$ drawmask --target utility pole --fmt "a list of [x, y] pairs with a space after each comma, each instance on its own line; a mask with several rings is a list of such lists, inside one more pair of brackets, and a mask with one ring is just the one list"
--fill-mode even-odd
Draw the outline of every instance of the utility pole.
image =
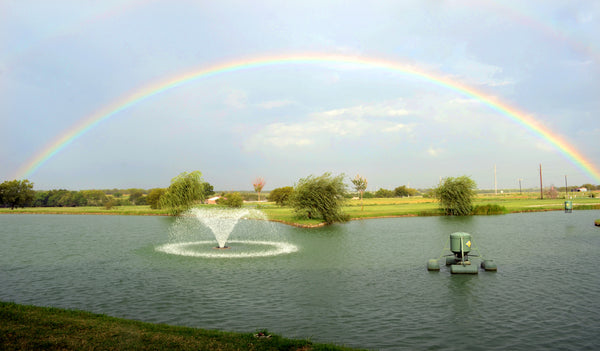
[[565, 199], [569, 198], [568, 197], [568, 190], [567, 179], [567, 175], [565, 175]]
[[522, 179], [520, 177], [519, 179], [519, 186], [521, 196], [522, 194], [522, 190], [521, 183]]
[[543, 199], [543, 190], [542, 173], [542, 167], [541, 162], [539, 166], [540, 178], [540, 191], [541, 199]]

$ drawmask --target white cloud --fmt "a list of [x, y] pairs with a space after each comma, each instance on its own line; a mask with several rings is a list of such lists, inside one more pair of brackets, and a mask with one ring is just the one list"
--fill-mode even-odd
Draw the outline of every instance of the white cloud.
[[343, 116], [350, 117], [392, 117], [405, 116], [411, 114], [411, 112], [402, 107], [393, 106], [399, 102], [394, 102], [392, 103], [383, 103], [372, 105], [361, 105], [344, 108], [336, 109], [314, 113], [312, 116], [316, 118], [327, 118]]
[[410, 134], [413, 129], [412, 124], [398, 123], [395, 117], [410, 114], [407, 110], [380, 104], [376, 105], [362, 105], [345, 108], [334, 109], [310, 114], [306, 121], [291, 123], [271, 123], [246, 140], [245, 148], [249, 151], [273, 147], [313, 147], [326, 144], [338, 138], [359, 138], [367, 134], [380, 133], [399, 133]]
[[406, 130], [410, 129], [410, 127], [404, 124], [399, 123], [399, 124], [392, 125], [388, 127], [383, 128], [382, 131], [387, 133], [396, 132], [402, 130]]

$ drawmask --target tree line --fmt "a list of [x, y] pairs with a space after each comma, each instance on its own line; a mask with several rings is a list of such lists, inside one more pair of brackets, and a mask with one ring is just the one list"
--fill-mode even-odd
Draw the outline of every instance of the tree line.
[[[13, 180], [11, 181], [6, 181], [0, 184], [0, 207], [13, 209], [20, 207], [72, 207], [95, 206], [111, 207], [118, 206], [150, 205], [154, 209], [160, 208], [159, 201], [162, 196], [166, 191], [166, 188], [157, 188], [148, 190], [135, 188], [125, 189], [95, 190], [78, 190], [78, 191], [63, 189], [43, 190], [34, 190], [34, 184], [28, 180]], [[205, 182], [202, 185], [202, 191], [208, 195], [214, 194], [212, 185]]]
[[[109, 207], [115, 204], [148, 205], [154, 209], [167, 209], [170, 215], [178, 215], [203, 202], [214, 193], [213, 187], [202, 179], [202, 173], [198, 171], [184, 172], [172, 179], [169, 187], [152, 189], [147, 191], [140, 189], [129, 189], [127, 198], [118, 190], [109, 195], [100, 190], [92, 190], [70, 191], [66, 190], [34, 191], [33, 184], [27, 180], [6, 181], [0, 185], [0, 206], [6, 207], [49, 206], [55, 207], [68, 206], [103, 206]], [[343, 212], [342, 207], [350, 195], [344, 174], [335, 176], [330, 173], [325, 173], [320, 176], [311, 175], [301, 179], [293, 186], [277, 188], [270, 192], [268, 199], [281, 206], [290, 206], [298, 218], [321, 219], [327, 224], [347, 220], [348, 216]], [[478, 209], [473, 207], [472, 203], [476, 193], [476, 183], [467, 176], [444, 178], [437, 187], [429, 191], [429, 195], [439, 200], [441, 214], [455, 216], [469, 215], [477, 213], [501, 212], [501, 209]], [[399, 197], [416, 195], [417, 191], [401, 185], [393, 190], [380, 189], [373, 194], [378, 197]], [[230, 207], [241, 207], [244, 202], [240, 193], [232, 193], [225, 194], [219, 204]], [[361, 199], [370, 193], [365, 192], [367, 184], [366, 178], [357, 175], [351, 182]], [[265, 184], [264, 178], [257, 178], [253, 184], [255, 190], [259, 195]]]

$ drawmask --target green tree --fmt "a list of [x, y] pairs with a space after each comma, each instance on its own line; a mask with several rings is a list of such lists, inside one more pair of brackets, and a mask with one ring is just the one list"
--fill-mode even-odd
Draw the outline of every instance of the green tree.
[[142, 196], [136, 200], [135, 205], [142, 206], [148, 205], [147, 200], [147, 196]]
[[60, 201], [61, 201], [61, 206], [66, 207], [74, 207], [83, 206], [87, 205], [87, 201], [83, 195], [80, 191], [67, 191], [62, 197]]
[[390, 198], [395, 196], [394, 192], [391, 190], [380, 188], [380, 189], [376, 191], [374, 195], [375, 195], [376, 198]]
[[144, 196], [144, 190], [140, 189], [129, 189], [129, 200], [132, 204], [137, 205], [138, 200]]
[[408, 188], [407, 186], [403, 185], [394, 189], [394, 195], [397, 197], [402, 197], [413, 196], [417, 194], [417, 190], [416, 189]]
[[357, 174], [355, 178], [351, 180], [356, 190], [360, 195], [361, 205], [361, 211], [364, 210], [363, 201], [363, 195], [366, 189], [368, 184], [367, 179]]
[[273, 189], [269, 194], [268, 200], [271, 201], [275, 202], [276, 204], [280, 206], [284, 206], [289, 205], [292, 194], [294, 189], [290, 186], [286, 186], [288, 187], [284, 187]]
[[4, 207], [10, 207], [10, 208], [31, 206], [35, 198], [35, 192], [33, 189], [33, 184], [28, 180], [13, 180], [11, 181], [6, 181], [0, 184], [0, 205]]
[[160, 199], [164, 194], [167, 190], [163, 188], [154, 188], [149, 191], [147, 198], [147, 202], [150, 206], [151, 209], [159, 209], [160, 207]]
[[204, 193], [204, 197], [207, 198], [212, 195], [215, 194], [213, 186], [207, 182], [204, 182], [202, 185], [203, 189], [202, 192]]
[[243, 199], [242, 195], [238, 192], [232, 192], [234, 193], [229, 193], [217, 200], [217, 204], [222, 205], [233, 208], [238, 208], [242, 207], [243, 203]]
[[36, 191], [34, 199], [32, 206], [35, 207], [46, 207], [49, 195], [49, 191]]
[[190, 173], [184, 172], [172, 179], [171, 184], [160, 199], [160, 208], [168, 208], [171, 215], [178, 215], [192, 207], [197, 202], [202, 202], [205, 198], [203, 188], [202, 173], [199, 171], [194, 171]]
[[[83, 196], [87, 199], [88, 205], [95, 206], [100, 206], [104, 203], [106, 202], [107, 197], [105, 192], [101, 190], [83, 190], [82, 192]], [[116, 194], [121, 194], [118, 192], [114, 192], [113, 196], [118, 197]]]
[[475, 195], [476, 183], [470, 178], [466, 176], [445, 178], [434, 191], [435, 196], [440, 202], [440, 206], [446, 215], [468, 215], [472, 213], [472, 202]]
[[329, 173], [325, 173], [319, 177], [311, 176], [300, 179], [294, 189], [291, 203], [297, 215], [301, 217], [314, 218], [322, 218], [326, 223], [330, 224], [336, 222], [348, 220], [348, 216], [342, 212], [342, 206], [345, 200], [346, 186], [343, 181], [344, 174], [334, 177]]

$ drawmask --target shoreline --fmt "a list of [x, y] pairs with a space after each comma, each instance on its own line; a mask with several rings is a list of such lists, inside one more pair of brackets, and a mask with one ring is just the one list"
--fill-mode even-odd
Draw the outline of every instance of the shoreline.
[[[137, 213], [122, 211], [124, 212], [96, 212], [74, 211], [37, 211], [15, 210], [9, 211], [0, 211], [0, 215], [7, 214], [39, 214], [43, 215], [47, 214], [58, 215], [97, 215], [120, 216], [151, 216], [176, 217], [165, 213], [153, 213], [143, 212]], [[560, 211], [564, 208], [557, 208], [558, 205], [549, 205], [540, 205], [530, 206], [528, 210], [521, 209], [510, 211], [504, 214], [539, 212]], [[420, 217], [442, 216], [435, 214], [429, 214], [425, 215], [408, 213], [410, 214], [373, 216], [361, 217], [352, 217], [348, 221], [368, 220], [372, 219], [391, 218]], [[327, 226], [327, 223], [323, 222], [312, 224], [304, 224], [295, 222], [291, 222], [277, 219], [266, 219], [269, 221], [283, 224], [300, 228], [318, 228]], [[582, 205], [600, 205], [600, 203], [590, 203], [588, 204], [579, 204]]]

